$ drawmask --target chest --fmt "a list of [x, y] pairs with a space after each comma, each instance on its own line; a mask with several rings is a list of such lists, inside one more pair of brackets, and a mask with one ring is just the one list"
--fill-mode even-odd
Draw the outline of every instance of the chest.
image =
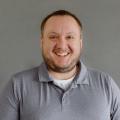
[[107, 99], [105, 95], [101, 90], [88, 87], [89, 86], [79, 86], [75, 88], [69, 90], [65, 92], [64, 92], [59, 88], [56, 86], [50, 85], [52, 86], [40, 86], [36, 88], [30, 90], [24, 95], [20, 104], [20, 111], [22, 120], [27, 120], [25, 119], [34, 120], [59, 120], [63, 119], [68, 120], [109, 120], [110, 118], [110, 106], [107, 101]]

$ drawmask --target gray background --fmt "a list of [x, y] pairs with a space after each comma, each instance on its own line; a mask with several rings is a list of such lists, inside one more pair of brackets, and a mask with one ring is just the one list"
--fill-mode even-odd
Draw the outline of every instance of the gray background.
[[39, 25], [42, 19], [49, 13], [55, 10], [60, 9], [65, 9], [70, 11], [76, 14], [81, 20], [83, 24], [84, 28], [84, 49], [82, 58], [86, 65], [103, 71], [109, 73], [115, 80], [119, 87], [120, 85], [120, 0], [0, 0], [0, 91], [9, 79], [11, 75], [17, 72], [37, 66], [41, 63], [42, 60], [39, 41], [40, 35]]

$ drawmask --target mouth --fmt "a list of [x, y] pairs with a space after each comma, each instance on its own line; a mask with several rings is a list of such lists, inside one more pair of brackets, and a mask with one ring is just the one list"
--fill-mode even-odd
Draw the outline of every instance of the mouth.
[[71, 53], [67, 52], [55, 52], [55, 56], [56, 55], [60, 57], [65, 57], [69, 55]]
[[58, 49], [54, 49], [53, 52], [56, 56], [61, 57], [65, 57], [69, 55], [70, 54], [70, 50], [66, 50]]

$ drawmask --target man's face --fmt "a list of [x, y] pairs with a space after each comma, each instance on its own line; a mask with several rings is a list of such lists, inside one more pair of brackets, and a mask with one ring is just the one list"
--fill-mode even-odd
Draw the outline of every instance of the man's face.
[[42, 38], [41, 40], [42, 48], [42, 53], [44, 60], [47, 65], [48, 69], [53, 71], [55, 72], [59, 72], [63, 73], [64, 72], [68, 72], [72, 70], [76, 65], [80, 58], [80, 56], [82, 45], [81, 32], [80, 28], [77, 22], [71, 16], [67, 16], [68, 15], [64, 16], [54, 16], [48, 19], [48, 20], [45, 25]]

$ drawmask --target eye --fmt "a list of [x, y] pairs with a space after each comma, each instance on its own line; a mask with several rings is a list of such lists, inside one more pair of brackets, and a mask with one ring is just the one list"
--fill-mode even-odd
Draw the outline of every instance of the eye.
[[49, 39], [57, 39], [57, 36], [55, 35], [51, 35], [50, 34]]
[[67, 40], [74, 39], [74, 36], [70, 35], [66, 37]]

